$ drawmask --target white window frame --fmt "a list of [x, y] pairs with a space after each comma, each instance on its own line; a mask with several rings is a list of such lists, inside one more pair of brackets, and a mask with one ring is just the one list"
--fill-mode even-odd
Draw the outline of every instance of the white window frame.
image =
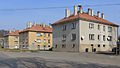
[[90, 29], [94, 29], [94, 24], [93, 23], [89, 23], [89, 27]]

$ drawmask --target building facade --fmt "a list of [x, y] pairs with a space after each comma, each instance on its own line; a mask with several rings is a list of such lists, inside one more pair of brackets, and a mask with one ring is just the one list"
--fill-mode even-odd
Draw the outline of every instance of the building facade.
[[35, 50], [48, 50], [52, 48], [52, 28], [49, 28], [51, 27], [43, 24], [38, 24], [34, 23], [32, 26], [32, 23], [28, 23], [27, 25], [27, 29], [25, 29], [19, 33], [20, 40], [19, 38], [20, 47], [19, 45], [20, 49], [24, 49]]
[[10, 31], [10, 33], [6, 34], [4, 37], [4, 48], [13, 49], [17, 49], [19, 46], [19, 30], [14, 30], [16, 31]]
[[53, 30], [53, 51], [62, 51], [79, 52], [90, 52], [107, 51], [112, 51], [112, 48], [116, 47], [117, 44], [116, 43], [118, 39], [118, 25], [115, 24], [111, 22], [104, 19], [104, 13], [100, 14], [100, 12], [97, 12], [97, 15], [94, 15], [94, 13], [92, 9], [88, 9], [88, 12], [86, 13], [82, 11], [82, 6], [79, 6], [79, 11], [77, 11], [77, 6], [74, 6], [74, 12], [71, 16], [70, 14], [70, 10], [67, 9], [66, 11], [65, 18], [62, 19], [52, 24]]

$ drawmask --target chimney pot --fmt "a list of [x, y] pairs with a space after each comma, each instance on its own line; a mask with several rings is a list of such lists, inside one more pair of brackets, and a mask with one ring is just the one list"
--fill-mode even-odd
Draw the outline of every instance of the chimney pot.
[[27, 23], [27, 28], [29, 28], [29, 23]]
[[91, 15], [91, 9], [88, 8], [88, 15]]
[[94, 12], [91, 8], [91, 16], [95, 15], [94, 14]]
[[36, 26], [36, 22], [35, 21], [33, 26]]
[[29, 28], [33, 27], [32, 26], [32, 22], [29, 22]]
[[69, 17], [70, 15], [70, 10], [66, 9], [65, 12], [65, 18]]
[[104, 13], [101, 14], [102, 17], [100, 18], [104, 19]]
[[74, 16], [78, 15], [77, 14], [77, 6], [74, 6]]
[[12, 33], [12, 29], [11, 30], [10, 28], [9, 33]]
[[83, 13], [83, 10], [81, 9], [83, 9], [81, 5], [77, 6], [79, 7], [79, 12], [80, 10], [79, 14]]
[[97, 15], [100, 19], [100, 11], [99, 12], [98, 10]]

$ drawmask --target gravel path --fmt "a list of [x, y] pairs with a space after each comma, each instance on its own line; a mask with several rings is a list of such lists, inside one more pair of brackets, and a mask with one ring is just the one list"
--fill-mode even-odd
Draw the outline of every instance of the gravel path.
[[75, 53], [59, 52], [51, 52], [43, 51], [39, 53], [26, 53], [28, 52], [24, 53], [10, 52], [0, 52], [0, 68], [120, 68], [120, 56], [105, 55], [101, 54], [85, 53]]

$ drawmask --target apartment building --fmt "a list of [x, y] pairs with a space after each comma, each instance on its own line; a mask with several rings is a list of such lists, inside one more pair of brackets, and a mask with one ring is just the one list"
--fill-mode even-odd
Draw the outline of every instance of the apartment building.
[[4, 36], [4, 48], [13, 49], [17, 49], [19, 46], [19, 30], [13, 30], [15, 31], [10, 30], [9, 33]]
[[87, 12], [83, 12], [83, 10], [82, 6], [79, 5], [79, 12], [78, 10], [77, 12], [78, 8], [77, 6], [74, 6], [74, 13], [70, 15], [70, 10], [66, 9], [65, 13], [66, 13], [64, 18], [52, 24], [53, 30], [53, 51], [59, 51], [76, 52], [90, 52], [107, 51], [111, 51], [112, 49], [112, 48], [116, 47], [117, 44], [116, 43], [118, 39], [118, 28], [119, 26], [109, 21], [104, 19], [104, 15], [103, 13], [101, 14], [98, 10], [97, 15], [94, 15], [94, 11], [92, 9], [88, 9], [88, 11]]
[[36, 25], [36, 22], [34, 22], [33, 26], [31, 22], [27, 24], [27, 28], [20, 32], [19, 34], [20, 40], [19, 38], [20, 47], [19, 45], [20, 49], [38, 50], [48, 50], [52, 48], [52, 28], [50, 26], [43, 24], [45, 23], [37, 24]]
[[4, 39], [0, 39], [0, 48], [3, 48], [4, 46]]

